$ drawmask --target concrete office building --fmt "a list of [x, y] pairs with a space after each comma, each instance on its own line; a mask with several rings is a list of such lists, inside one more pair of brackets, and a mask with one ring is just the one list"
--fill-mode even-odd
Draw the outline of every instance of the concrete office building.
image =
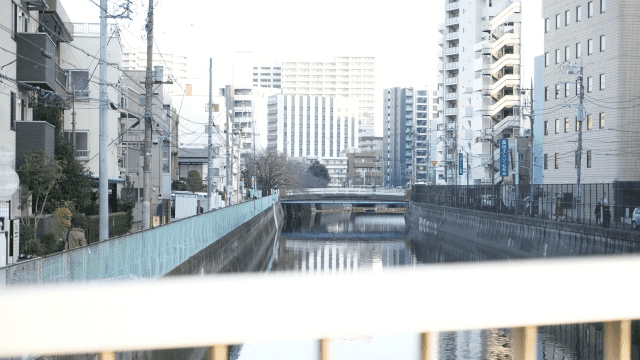
[[[530, 79], [528, 74], [523, 75], [523, 34], [530, 36], [538, 30], [536, 21], [528, 21], [524, 26], [522, 14], [526, 12], [530, 18], [539, 13], [533, 1], [528, 2], [526, 7], [522, 1], [514, 0], [493, 1], [477, 0], [466, 2], [455, 0], [445, 0], [445, 22], [438, 27], [442, 35], [440, 43], [442, 47], [439, 54], [441, 64], [438, 88], [440, 97], [440, 118], [437, 130], [437, 166], [436, 170], [437, 184], [488, 184], [504, 182], [515, 182], [514, 178], [500, 178], [498, 168], [499, 159], [498, 142], [500, 138], [511, 138], [511, 144], [525, 134], [524, 128], [529, 124], [519, 113], [520, 95], [516, 89], [522, 87], [523, 78]], [[525, 165], [527, 140], [523, 138], [516, 147], [524, 147], [524, 151], [520, 151], [521, 160]], [[463, 175], [459, 175], [458, 161], [460, 152], [464, 156]], [[533, 58], [530, 59], [527, 69], [533, 74]], [[528, 178], [521, 168], [520, 175]], [[535, 45], [530, 48], [535, 55]]]
[[[573, 183], [577, 182], [578, 148], [578, 137], [581, 129], [583, 139], [581, 157], [581, 183], [624, 181], [637, 181], [640, 176], [640, 145], [637, 134], [637, 108], [639, 104], [638, 95], [640, 91], [640, 59], [635, 55], [640, 44], [637, 27], [640, 22], [640, 2], [633, 0], [566, 0], [552, 1], [544, 0], [543, 5], [544, 33], [544, 114], [544, 183]], [[578, 65], [583, 64], [583, 84], [584, 107], [582, 123], [578, 119], [575, 105], [579, 103], [580, 93], [576, 88], [577, 72], [568, 73], [566, 64]]]
[[433, 106], [434, 98], [432, 92], [425, 88], [415, 88], [411, 87], [403, 88], [397, 87], [383, 90], [383, 185], [387, 187], [405, 186], [409, 182], [428, 182], [431, 165], [430, 148], [431, 138], [430, 123], [434, 115]]
[[325, 165], [328, 169], [334, 165], [340, 165], [340, 172], [329, 173], [333, 177], [332, 185], [341, 186], [341, 182], [335, 179], [346, 179], [347, 159], [343, 152], [349, 148], [359, 147], [358, 130], [359, 126], [358, 117], [358, 106], [356, 101], [341, 97], [307, 96], [285, 95], [274, 95], [268, 98], [268, 142], [267, 149], [283, 153], [288, 157], [311, 163], [316, 160]]

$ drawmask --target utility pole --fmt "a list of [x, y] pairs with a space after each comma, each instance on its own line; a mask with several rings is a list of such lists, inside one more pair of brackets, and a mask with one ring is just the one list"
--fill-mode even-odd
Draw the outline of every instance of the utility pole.
[[107, 91], [107, 79], [108, 75], [107, 62], [107, 0], [100, 0], [100, 62], [99, 109], [99, 210], [99, 241], [109, 240], [108, 178], [108, 123], [107, 104], [108, 100]]
[[[226, 183], [227, 189], [226, 194], [227, 202], [227, 206], [231, 206], [231, 187], [232, 181], [231, 177], [233, 172], [232, 169], [233, 164], [231, 159], [232, 157], [233, 146], [231, 139], [231, 122], [232, 111], [228, 105], [227, 108], [227, 115], [226, 138], [226, 165], [227, 163], [226, 170], [227, 179]], [[227, 94], [227, 103], [229, 106], [230, 102], [228, 99], [229, 94]]]
[[147, 64], [145, 82], [146, 97], [145, 108], [145, 133], [143, 149], [144, 149], [143, 176], [143, 211], [142, 218], [143, 230], [149, 229], [151, 220], [150, 197], [150, 192], [151, 182], [150, 175], [151, 171], [152, 133], [152, 108], [153, 88], [154, 80], [152, 75], [153, 43], [153, 0], [149, 0], [149, 6], [147, 24]]
[[[579, 104], [567, 104], [566, 107], [576, 107], [577, 109], [576, 119], [578, 128], [578, 145], [575, 156], [576, 160], [577, 184], [578, 201], [581, 201], [581, 171], [582, 163], [581, 163], [583, 147], [583, 123], [582, 125], [584, 114], [584, 78], [583, 74], [584, 66], [584, 61], [582, 56], [580, 53], [580, 65], [567, 65], [563, 66], [568, 75], [577, 74], [577, 78], [576, 85], [579, 98]], [[581, 224], [581, 208], [580, 204], [576, 204], [576, 221]]]
[[75, 101], [75, 84], [73, 84], [72, 89], [73, 93], [72, 102], [73, 106], [72, 111], [72, 143], [74, 151], [74, 156], [77, 156], [76, 141], [76, 122]]
[[210, 75], [209, 88], [209, 114], [208, 139], [208, 164], [207, 187], [208, 211], [212, 211], [212, 199], [213, 177], [213, 150], [212, 137], [213, 125], [212, 106], [213, 108], [212, 99], [212, 58], [210, 58], [210, 66], [209, 71]]

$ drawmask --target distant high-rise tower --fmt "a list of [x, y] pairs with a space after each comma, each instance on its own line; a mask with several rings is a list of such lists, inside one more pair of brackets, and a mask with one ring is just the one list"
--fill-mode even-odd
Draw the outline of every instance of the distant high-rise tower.
[[[173, 81], [173, 85], [164, 85], [165, 96], [181, 96], [185, 92], [187, 73], [187, 57], [170, 52], [154, 52], [153, 57], [153, 66], [163, 66], [164, 79]], [[124, 48], [122, 58], [122, 70], [146, 70], [147, 53], [146, 49], [140, 49]]]
[[389, 187], [405, 186], [409, 182], [425, 183], [430, 181], [431, 157], [431, 123], [433, 115], [434, 98], [432, 92], [425, 88], [403, 88], [397, 87], [383, 90], [383, 185]]

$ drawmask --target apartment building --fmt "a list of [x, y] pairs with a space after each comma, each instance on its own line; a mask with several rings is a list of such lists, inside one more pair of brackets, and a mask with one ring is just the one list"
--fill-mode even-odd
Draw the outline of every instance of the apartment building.
[[[165, 81], [172, 81], [173, 84], [165, 86], [165, 95], [169, 97], [172, 96], [182, 96], [186, 89], [187, 67], [187, 57], [181, 55], [175, 52], [160, 52], [154, 48], [152, 66], [164, 66]], [[136, 49], [124, 47], [122, 54], [122, 70], [146, 70], [147, 64], [147, 53], [146, 48]]]
[[[581, 183], [587, 183], [637, 180], [640, 175], [640, 144], [637, 137], [636, 122], [640, 81], [640, 61], [636, 55], [640, 40], [636, 26], [640, 21], [640, 2], [633, 0], [570, 0], [550, 1], [545, 0], [543, 4], [544, 32], [544, 149], [543, 157], [544, 183], [575, 183], [577, 179], [576, 167], [581, 160]], [[584, 109], [581, 118], [575, 110], [582, 94]], [[582, 153], [578, 152], [578, 138], [582, 132]], [[582, 78], [581, 87], [578, 79], [581, 72]]]
[[[69, 107], [64, 112], [64, 139], [75, 144], [77, 159], [84, 164], [87, 169], [94, 174], [99, 174], [99, 120], [100, 112], [95, 99], [99, 98], [98, 64], [95, 59], [85, 55], [84, 51], [93, 54], [99, 53], [100, 43], [100, 28], [99, 23], [75, 23], [73, 30], [73, 42], [69, 44], [61, 44], [59, 53], [62, 62], [68, 70], [67, 85]], [[118, 109], [120, 101], [120, 93], [116, 87], [107, 87], [107, 97], [110, 103], [107, 109], [108, 139], [116, 139], [119, 134], [118, 120], [120, 116]], [[120, 63], [122, 54], [122, 47], [119, 33], [116, 24], [109, 24], [108, 29], [108, 55], [107, 62], [112, 63]], [[109, 178], [114, 179], [119, 178], [118, 157], [118, 142], [112, 142], [108, 147], [108, 170]], [[121, 80], [122, 72], [116, 68], [109, 66], [107, 81], [111, 84], [117, 84]]]
[[[284, 95], [274, 95], [268, 98], [268, 142], [267, 149], [283, 153], [288, 157], [307, 162], [318, 161], [329, 168], [334, 165], [340, 165], [340, 172], [334, 171], [332, 177], [346, 178], [347, 160], [343, 153], [349, 148], [355, 148], [359, 146], [358, 130], [359, 126], [358, 115], [358, 106], [357, 101], [341, 97]], [[334, 185], [341, 186], [341, 182], [335, 182]]]
[[282, 64], [282, 93], [287, 95], [335, 97], [343, 97], [355, 100], [358, 106], [359, 130], [358, 136], [373, 136], [376, 123], [375, 107], [376, 101], [375, 93], [376, 85], [376, 66], [375, 57], [353, 56], [328, 56], [323, 57], [295, 60], [286, 59]]
[[398, 87], [385, 89], [383, 93], [383, 185], [389, 187], [405, 186], [409, 182], [429, 182], [431, 137], [430, 124], [434, 115], [432, 92], [425, 88], [417, 88], [409, 87], [403, 88]]
[[[527, 7], [519, 0], [488, 1], [478, 0], [463, 2], [456, 0], [445, 0], [445, 22], [438, 28], [443, 37], [439, 40], [442, 48], [439, 53], [441, 64], [438, 88], [440, 99], [440, 118], [436, 134], [437, 165], [436, 170], [437, 182], [443, 184], [473, 184], [512, 183], [516, 181], [514, 177], [500, 177], [498, 169], [499, 158], [498, 141], [502, 138], [511, 138], [513, 155], [521, 156], [522, 164], [526, 163], [526, 139], [518, 140], [525, 135], [526, 120], [520, 115], [521, 94], [517, 90], [523, 88], [523, 34], [533, 34], [535, 22], [531, 20], [527, 26], [523, 26], [523, 8], [533, 15], [537, 11], [533, 6], [534, 2], [529, 2]], [[469, 166], [463, 165], [463, 174], [459, 174], [459, 154]], [[520, 168], [520, 175], [527, 180], [526, 172]], [[532, 58], [529, 72], [533, 73]], [[529, 50], [536, 51], [534, 45]], [[512, 167], [510, 174], [515, 172]]]

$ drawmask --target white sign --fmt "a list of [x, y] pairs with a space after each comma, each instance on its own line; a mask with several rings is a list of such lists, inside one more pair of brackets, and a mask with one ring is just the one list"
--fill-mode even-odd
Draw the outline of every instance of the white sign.
[[18, 175], [12, 167], [15, 157], [15, 153], [5, 146], [0, 146], [0, 200], [10, 200], [14, 193], [18, 190], [19, 184], [19, 179]]

